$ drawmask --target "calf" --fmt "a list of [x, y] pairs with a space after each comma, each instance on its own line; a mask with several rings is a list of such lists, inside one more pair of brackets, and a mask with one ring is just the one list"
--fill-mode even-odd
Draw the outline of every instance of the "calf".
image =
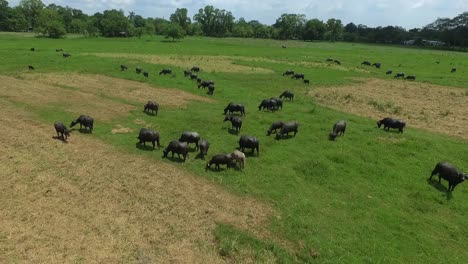
[[120, 65], [121, 71], [125, 71], [129, 69], [128, 68], [126, 65]]
[[439, 178], [439, 185], [441, 182], [441, 178], [442, 178], [448, 181], [449, 185], [447, 190], [450, 192], [454, 190], [454, 189], [458, 184], [463, 182], [468, 176], [468, 175], [461, 172], [457, 169], [451, 164], [447, 162], [441, 162], [437, 163], [431, 175], [428, 180], [431, 180], [434, 175], [438, 174]]
[[244, 153], [238, 150], [236, 150], [230, 154], [233, 160], [235, 160], [241, 170], [243, 170], [245, 167], [246, 161], [246, 157]]
[[360, 64], [362, 65], [371, 66], [371, 63], [368, 61], [364, 61]]
[[287, 136], [290, 134], [288, 133], [294, 132], [294, 136], [297, 134], [298, 130], [299, 123], [297, 121], [293, 121], [291, 122], [285, 123], [281, 128], [280, 132], [276, 134], [276, 139], [278, 140], [286, 135]]
[[[291, 92], [286, 90], [287, 91], [285, 91], [278, 97], [281, 99], [283, 99], [283, 97], [290, 100], [291, 101], [295, 100], [294, 99], [294, 93]], [[304, 80], [305, 83], [307, 81], [308, 84], [308, 80]]]
[[228, 169], [229, 167], [229, 166], [233, 160], [233, 158], [231, 154], [218, 154], [214, 156], [211, 159], [207, 164], [205, 170], [209, 170], [214, 163], [216, 169], [220, 170], [220, 165], [226, 165]]
[[148, 101], [147, 104], [144, 105], [144, 110], [145, 112], [149, 112], [151, 109], [151, 113], [155, 115], [159, 114], [158, 113], [159, 105], [157, 102], [153, 101]]
[[232, 103], [232, 102], [228, 104], [224, 110], [224, 112], [225, 116], [227, 113], [231, 114], [235, 112], [240, 112], [241, 115], [245, 115], [245, 108], [242, 104]]
[[403, 130], [406, 125], [406, 121], [394, 119], [392, 118], [387, 117], [383, 119], [378, 121], [377, 124], [379, 129], [383, 124], [385, 130], [389, 131], [390, 128], [398, 129], [399, 131], [399, 133], [403, 133]]
[[136, 67], [136, 69], [135, 69], [137, 74], [140, 74], [142, 72], [142, 68], [140, 67]]
[[304, 76], [305, 78], [304, 74], [294, 74], [292, 77], [292, 79], [303, 79], [304, 81]]
[[70, 131], [64, 124], [59, 122], [55, 122], [54, 125], [57, 135], [58, 139], [59, 138], [61, 137], [63, 141], [66, 141], [67, 137], [71, 136], [70, 135]]
[[195, 150], [198, 150], [199, 148], [200, 135], [196, 132], [190, 131], [184, 131], [179, 139], [179, 142], [187, 142], [188, 144], [193, 143], [196, 145]]
[[259, 154], [259, 142], [257, 138], [255, 137], [248, 136], [244, 135], [239, 139], [239, 147], [242, 152], [245, 152], [245, 148], [247, 148], [252, 149], [252, 153], [255, 153], [255, 150], [257, 150], [257, 157]]
[[242, 124], [242, 119], [240, 117], [234, 116], [226, 116], [223, 122], [230, 121], [231, 123], [231, 129], [234, 128], [235, 128], [237, 134], [241, 130]]
[[394, 72], [392, 70], [388, 70], [386, 73], [386, 75], [390, 75]]
[[207, 94], [209, 95], [213, 95], [215, 90], [215, 86], [212, 84], [210, 84], [208, 88], [208, 90]]
[[372, 66], [374, 66], [379, 69], [381, 68], [381, 63], [380, 63], [376, 62], [378, 63], [373, 63]]
[[160, 136], [158, 132], [145, 128], [141, 128], [139, 135], [137, 138], [139, 141], [140, 146], [143, 142], [144, 147], [147, 141], [148, 142], [152, 142], [153, 148], [154, 149], [157, 142], [157, 146], [159, 149], [160, 145]]
[[290, 70], [288, 70], [284, 72], [283, 75], [284, 76], [294, 75], [294, 71]]
[[394, 77], [395, 78], [404, 78], [405, 76], [405, 74], [400, 72], [401, 73], [397, 73]]
[[71, 57], [71, 54], [67, 53], [63, 53], [63, 57], [66, 58]]
[[305, 79], [303, 80], [304, 84], [305, 84], [309, 85], [310, 83], [311, 82], [307, 79]]
[[165, 69], [164, 69], [160, 71], [159, 75], [165, 74], [164, 75], [168, 74], [172, 74], [172, 69], [167, 69], [169, 68]]
[[271, 135], [272, 132], [276, 133], [277, 129], [281, 129], [284, 124], [284, 122], [282, 121], [277, 121], [273, 123], [268, 130], [267, 133], [268, 136]]
[[149, 77], [149, 73], [146, 71], [144, 72], [143, 73], [144, 77], [148, 78]]
[[167, 158], [168, 153], [171, 152], [172, 156], [172, 158], [174, 157], [174, 153], [178, 155], [179, 159], [181, 154], [183, 157], [184, 162], [185, 162], [188, 155], [188, 145], [186, 142], [172, 141], [171, 141], [168, 146], [163, 152], [163, 157]]
[[199, 72], [200, 70], [201, 69], [197, 66], [193, 66], [191, 69], [192, 72]]
[[84, 115], [80, 115], [77, 119], [71, 122], [70, 127], [72, 127], [76, 125], [76, 124], [80, 124], [80, 129], [81, 131], [82, 127], [89, 128], [89, 131], [92, 132], [93, 128], [94, 120], [92, 117]]
[[34, 70], [35, 68], [31, 65], [29, 65], [28, 68], [30, 70]]
[[346, 122], [343, 120], [341, 120], [334, 124], [332, 134], [331, 132], [329, 136], [330, 140], [335, 140], [337, 136], [341, 135], [345, 135], [344, 134], [346, 130]]
[[413, 80], [413, 81], [417, 78], [415, 76], [409, 75], [404, 79], [407, 80]]
[[199, 144], [200, 155], [203, 160], [204, 158], [205, 155], [206, 157], [210, 144], [209, 146], [209, 142], [206, 140], [201, 140]]

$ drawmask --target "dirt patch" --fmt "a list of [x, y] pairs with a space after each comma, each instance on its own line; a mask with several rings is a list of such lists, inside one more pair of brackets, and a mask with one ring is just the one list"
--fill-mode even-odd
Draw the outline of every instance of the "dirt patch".
[[134, 131], [130, 128], [124, 127], [121, 125], [116, 125], [116, 127], [111, 130], [111, 133], [114, 134], [126, 134], [131, 133]]
[[[0, 99], [1, 122], [8, 125], [3, 128], [0, 140], [0, 198], [0, 262], [63, 263], [85, 262], [98, 263], [220, 263], [225, 262], [217, 253], [213, 232], [217, 222], [226, 223], [261, 237], [268, 234], [265, 227], [273, 212], [270, 207], [252, 199], [238, 197], [205, 180], [182, 171], [175, 166], [139, 155], [124, 153], [93, 139], [88, 135], [72, 134], [67, 144], [52, 138], [55, 134], [53, 126], [37, 123], [36, 118], [12, 106], [8, 101]], [[154, 155], [160, 155], [161, 151], [155, 150]]]
[[141, 54], [119, 53], [88, 53], [87, 55], [109, 58], [114, 58], [133, 59], [154, 64], [171, 65], [188, 69], [195, 65], [199, 66], [204, 71], [211, 72], [215, 72], [246, 73], [244, 74], [253, 73], [273, 73], [273, 71], [269, 69], [235, 64], [233, 61], [236, 57], [222, 56], [194, 55], [186, 56], [188, 55], [155, 55]]
[[176, 107], [182, 107], [187, 105], [190, 101], [213, 102], [213, 100], [176, 89], [172, 89], [156, 87], [143, 83], [100, 75], [69, 73], [65, 74], [61, 73], [49, 73], [47, 74], [28, 74], [20, 76], [28, 80], [33, 80], [44, 84], [58, 86], [63, 88], [74, 89], [85, 92], [89, 94], [93, 94], [110, 98], [117, 98], [126, 101], [146, 103], [149, 100], [156, 100], [161, 106]]
[[329, 106], [336, 109], [376, 119], [388, 116], [405, 119], [409, 126], [415, 127], [439, 133], [468, 139], [468, 135], [465, 128], [468, 127], [468, 90], [460, 88], [447, 87], [424, 83], [403, 81], [374, 79], [358, 79], [359, 83], [348, 86], [318, 88], [310, 91], [310, 95], [314, 97], [318, 103]]

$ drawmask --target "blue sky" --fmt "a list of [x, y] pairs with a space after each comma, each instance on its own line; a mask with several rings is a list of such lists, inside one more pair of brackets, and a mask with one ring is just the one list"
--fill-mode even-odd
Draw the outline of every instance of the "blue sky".
[[[341, 19], [345, 24], [351, 22], [370, 26], [399, 25], [408, 29], [416, 27], [421, 27], [433, 21], [439, 17], [453, 17], [468, 10], [468, 0], [252, 0], [150, 0], [43, 0], [44, 4], [54, 3], [65, 6], [69, 6], [80, 9], [90, 14], [112, 8], [121, 9], [127, 12], [132, 11], [145, 17], [161, 17], [168, 18], [175, 9], [184, 7], [188, 9], [191, 17], [202, 7], [206, 5], [212, 5], [218, 8], [231, 11], [236, 18], [244, 17], [247, 21], [255, 19], [267, 24], [273, 24], [282, 13], [296, 13], [305, 14], [308, 19], [317, 18], [324, 20], [331, 18]], [[10, 0], [9, 4], [13, 6], [18, 4], [20, 0]]]

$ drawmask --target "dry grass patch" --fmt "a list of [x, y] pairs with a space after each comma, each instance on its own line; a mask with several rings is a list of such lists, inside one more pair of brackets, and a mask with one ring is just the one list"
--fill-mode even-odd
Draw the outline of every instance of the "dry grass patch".
[[91, 55], [99, 57], [114, 58], [133, 59], [149, 63], [156, 64], [171, 65], [188, 69], [195, 65], [199, 66], [203, 71], [212, 72], [246, 73], [244, 74], [253, 73], [273, 73], [272, 70], [263, 68], [234, 64], [234, 59], [241, 59], [245, 57], [216, 56], [200, 55], [154, 55], [142, 54], [120, 53], [89, 53], [85, 55]]
[[410, 126], [428, 130], [439, 133], [468, 139], [468, 135], [465, 128], [468, 127], [468, 97], [466, 89], [440, 86], [426, 83], [390, 80], [372, 79], [359, 79], [359, 83], [347, 86], [318, 88], [310, 91], [310, 95], [314, 97], [321, 104], [329, 106], [339, 110], [353, 113], [375, 119], [381, 118], [387, 116], [391, 116], [407, 120], [407, 124]]
[[[0, 263], [73, 263], [77, 262], [88, 263], [221, 263], [225, 261], [217, 253], [213, 232], [217, 222], [226, 223], [261, 237], [268, 234], [264, 227], [273, 212], [271, 208], [252, 199], [239, 197], [208, 181], [180, 170], [174, 166], [138, 155], [123, 153], [89, 136], [73, 133], [67, 145], [51, 137], [55, 135], [53, 126], [38, 123], [35, 117], [11, 106], [8, 101], [0, 99], [1, 123], [10, 125], [4, 127], [0, 139], [0, 222]], [[160, 151], [155, 150], [155, 155], [159, 155]]]
[[123, 126], [119, 124], [120, 125], [116, 125], [116, 127], [111, 130], [111, 133], [114, 134], [125, 134], [132, 133], [133, 131], [133, 129], [125, 127], [123, 127]]

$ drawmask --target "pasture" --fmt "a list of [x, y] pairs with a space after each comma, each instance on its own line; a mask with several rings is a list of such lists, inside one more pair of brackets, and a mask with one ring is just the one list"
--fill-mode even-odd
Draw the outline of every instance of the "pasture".
[[[461, 263], [468, 258], [468, 185], [461, 183], [452, 194], [445, 191], [448, 184], [426, 181], [436, 163], [443, 159], [468, 172], [467, 150], [468, 54], [462, 53], [355, 44], [238, 39], [188, 38], [180, 42], [166, 42], [159, 37], [136, 39], [77, 38], [57, 40], [32, 38], [13, 34], [0, 34], [0, 102], [2, 130], [0, 162], [0, 262], [28, 262], [221, 263], [442, 263]], [[215, 154], [233, 152], [241, 135], [256, 136], [260, 142], [260, 156], [248, 154], [245, 170], [227, 169], [205, 171], [205, 164]], [[177, 139], [183, 131], [196, 131], [211, 144], [206, 160], [197, 159], [197, 152], [190, 152], [187, 161], [162, 158], [162, 152], [169, 142]], [[76, 128], [66, 144], [54, 138], [53, 122], [60, 121], [67, 125], [82, 113], [95, 118], [93, 134], [80, 133]], [[231, 124], [224, 121], [223, 109], [230, 102], [245, 104], [246, 112], [240, 134], [230, 130]], [[265, 136], [269, 126], [276, 120], [300, 122], [297, 136], [275, 141], [275, 135]], [[261, 111], [257, 108], [262, 99], [279, 96], [285, 89], [295, 92], [294, 102], [284, 101], [283, 109], [275, 112]], [[135, 143], [141, 127], [153, 128], [161, 134], [161, 149], [144, 148]], [[193, 81], [183, 75], [183, 71], [195, 65], [201, 68], [200, 77], [217, 83], [214, 95], [210, 96]], [[375, 121], [387, 115], [408, 120], [404, 134], [379, 130]], [[345, 119], [348, 125], [345, 136], [328, 141], [334, 122]], [[397, 80], [384, 74], [388, 69], [417, 76], [416, 82]], [[157, 116], [143, 113], [143, 104], [153, 99], [161, 105]], [[311, 85], [281, 75], [288, 69], [304, 73]], [[382, 63], [382, 69], [359, 65], [365, 60]], [[149, 72], [149, 79], [135, 73], [137, 65]], [[174, 75], [157, 75], [162, 68], [172, 68]], [[73, 56], [65, 59], [55, 48], [61, 48]], [[326, 58], [340, 59], [341, 65], [325, 63]], [[129, 71], [120, 71], [120, 64], [128, 65]], [[451, 67], [457, 67], [457, 73], [450, 73]]]

